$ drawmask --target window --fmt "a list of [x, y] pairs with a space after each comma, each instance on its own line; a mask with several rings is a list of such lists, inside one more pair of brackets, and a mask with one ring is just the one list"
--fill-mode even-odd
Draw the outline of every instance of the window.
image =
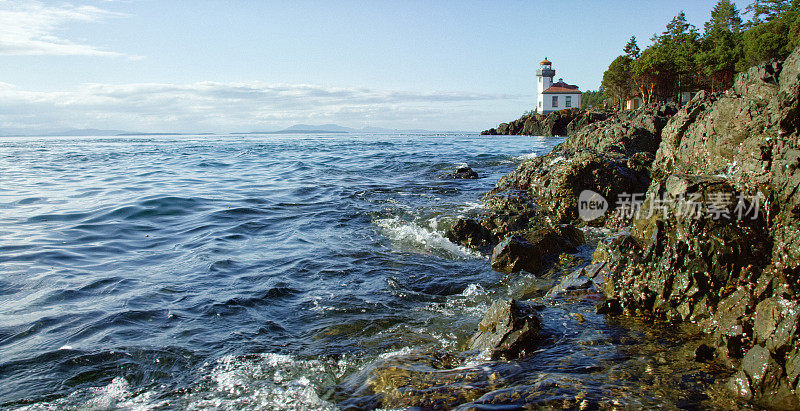
[[571, 96], [566, 96], [565, 99], [565, 107], [567, 108], [571, 108]]
[[552, 99], [552, 107], [558, 107], [558, 96], [553, 96]]

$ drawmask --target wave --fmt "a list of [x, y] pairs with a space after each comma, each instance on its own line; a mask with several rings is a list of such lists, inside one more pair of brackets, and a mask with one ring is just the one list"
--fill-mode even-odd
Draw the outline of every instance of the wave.
[[396, 245], [405, 250], [437, 255], [442, 257], [459, 259], [482, 258], [481, 254], [477, 252], [451, 242], [441, 234], [435, 230], [424, 227], [412, 222], [404, 221], [396, 217], [379, 219], [375, 222], [377, 226], [381, 228], [383, 234], [393, 241]]

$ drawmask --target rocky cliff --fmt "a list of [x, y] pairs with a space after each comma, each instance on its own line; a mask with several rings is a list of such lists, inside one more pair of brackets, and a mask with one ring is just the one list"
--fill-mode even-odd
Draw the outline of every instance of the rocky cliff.
[[588, 125], [606, 119], [608, 114], [598, 111], [590, 111], [576, 108], [574, 109], [565, 109], [544, 115], [537, 113], [527, 114], [516, 120], [508, 123], [501, 123], [498, 127], [481, 132], [482, 135], [526, 135], [549, 136], [564, 136], [571, 135]]
[[[800, 286], [800, 135], [798, 127], [798, 100], [800, 96], [800, 48], [785, 61], [764, 64], [739, 75], [733, 88], [720, 95], [701, 93], [667, 123], [652, 168], [653, 177], [642, 209], [650, 209], [659, 201], [658, 213], [642, 213], [634, 219], [625, 240], [610, 241], [600, 246], [594, 261], [607, 264], [605, 291], [609, 311], [632, 314], [648, 314], [665, 320], [696, 322], [709, 337], [714, 357], [737, 371], [727, 385], [734, 392], [760, 406], [788, 409], [800, 408], [800, 346]], [[692, 213], [682, 209], [690, 198], [697, 201]]]
[[[679, 110], [672, 106], [653, 106], [617, 115], [581, 128], [548, 155], [526, 161], [499, 182], [485, 200], [490, 212], [483, 220], [460, 224], [461, 230], [451, 230], [450, 239], [463, 245], [491, 249], [493, 266], [498, 271], [535, 270], [549, 257], [572, 249], [584, 239], [573, 231], [574, 226], [603, 226], [613, 232], [597, 246], [593, 259], [593, 278], [607, 298], [597, 309], [610, 315], [634, 315], [658, 321], [696, 324], [706, 339], [695, 355], [704, 361], [712, 361], [732, 371], [726, 385], [730, 392], [758, 406], [786, 409], [800, 409], [800, 221], [800, 47], [783, 62], [769, 62], [739, 75], [733, 88], [722, 94], [699, 93], [689, 104]], [[578, 199], [586, 189], [601, 195], [608, 206], [605, 213], [588, 221], [581, 219]], [[525, 121], [500, 127], [510, 133], [541, 134]], [[552, 124], [571, 124], [558, 115], [551, 120]]]

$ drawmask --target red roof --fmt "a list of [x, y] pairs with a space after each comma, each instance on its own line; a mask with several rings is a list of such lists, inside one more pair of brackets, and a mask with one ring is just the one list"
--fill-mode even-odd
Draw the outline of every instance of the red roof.
[[540, 65], [549, 65], [552, 63], [546, 59], [548, 58], [545, 58], [544, 60], [540, 62]]
[[550, 87], [542, 93], [580, 93], [578, 86], [572, 85], [567, 84], [562, 81], [558, 81], [560, 82], [555, 83]]

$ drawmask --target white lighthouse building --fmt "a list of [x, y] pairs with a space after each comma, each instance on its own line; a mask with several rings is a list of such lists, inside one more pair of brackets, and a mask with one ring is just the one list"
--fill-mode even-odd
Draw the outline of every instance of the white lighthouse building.
[[580, 108], [581, 102], [581, 92], [577, 86], [564, 83], [562, 78], [557, 83], [552, 82], [555, 75], [555, 71], [552, 67], [552, 63], [545, 58], [540, 64], [537, 74], [538, 80], [538, 99], [536, 111], [541, 114], [545, 114], [564, 109], [576, 107]]

